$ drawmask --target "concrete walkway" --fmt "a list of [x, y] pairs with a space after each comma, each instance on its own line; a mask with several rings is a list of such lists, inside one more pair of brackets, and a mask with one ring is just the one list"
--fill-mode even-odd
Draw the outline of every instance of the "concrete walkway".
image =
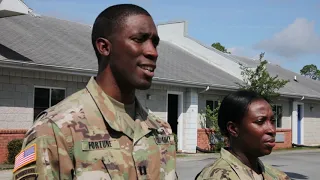
[[[320, 176], [320, 149], [309, 149], [307, 150], [288, 150], [274, 151], [271, 155], [261, 158], [265, 162], [279, 168], [281, 170], [285, 171], [291, 178], [296, 179], [317, 179], [318, 176]], [[211, 163], [220, 156], [219, 153], [209, 153], [211, 154], [203, 153], [199, 153], [195, 154], [179, 154], [177, 160], [177, 171], [180, 179], [186, 180], [189, 179], [194, 179], [194, 177], [206, 164]], [[12, 176], [12, 170], [4, 170], [0, 172], [0, 180], [10, 180]]]

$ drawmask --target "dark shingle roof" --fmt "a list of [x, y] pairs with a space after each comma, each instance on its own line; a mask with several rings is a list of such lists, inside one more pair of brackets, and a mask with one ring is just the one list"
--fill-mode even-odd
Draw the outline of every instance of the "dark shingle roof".
[[43, 16], [41, 17], [36, 17], [29, 15], [22, 15], [18, 16], [4, 18], [0, 18], [0, 40], [1, 44], [13, 50], [39, 64], [47, 64], [60, 66], [84, 68], [85, 69], [96, 69], [97, 63], [95, 59], [92, 58], [95, 57], [90, 40], [91, 31], [90, 27], [76, 23], [57, 19]]
[[[13, 17], [0, 18], [0, 43], [4, 48], [8, 48], [20, 55], [14, 59], [24, 61], [27, 59], [31, 60], [35, 63], [40, 64], [79, 68], [97, 70], [97, 62], [95, 54], [91, 44], [91, 30], [90, 26], [44, 16], [36, 17], [29, 15], [22, 15]], [[238, 79], [219, 69], [201, 60], [184, 50], [168, 42], [161, 41], [158, 49], [159, 53], [159, 57], [157, 62], [158, 66], [155, 73], [157, 78], [175, 81], [183, 81], [191, 83], [198, 83], [209, 84], [218, 87], [224, 87], [229, 88], [236, 87], [234, 82], [240, 82]], [[0, 48], [0, 54], [3, 54]]]

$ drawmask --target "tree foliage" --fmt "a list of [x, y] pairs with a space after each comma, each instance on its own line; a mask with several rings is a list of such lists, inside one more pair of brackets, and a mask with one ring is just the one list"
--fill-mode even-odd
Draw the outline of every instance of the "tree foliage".
[[259, 62], [258, 66], [254, 69], [246, 66], [240, 63], [240, 67], [242, 71], [241, 74], [243, 78], [244, 84], [238, 83], [237, 83], [240, 89], [243, 89], [252, 90], [258, 93], [270, 101], [274, 98], [278, 96], [279, 96], [278, 90], [285, 86], [289, 81], [290, 80], [286, 80], [278, 79], [278, 75], [272, 77], [267, 70], [267, 66], [268, 62], [267, 60], [263, 60], [264, 54], [265, 53], [261, 53], [260, 55]]
[[225, 140], [218, 125], [218, 113], [220, 106], [220, 101], [215, 109], [211, 110], [210, 106], [207, 106], [204, 113], [202, 113], [202, 115], [205, 120], [206, 127], [212, 130], [212, 132], [211, 133], [207, 133], [209, 141], [211, 142], [208, 142], [214, 146], [212, 150], [216, 152], [219, 152], [225, 145]]
[[312, 64], [308, 65], [306, 65], [300, 70], [300, 74], [315, 80], [320, 80], [320, 71], [317, 67], [316, 65]]
[[231, 54], [232, 53], [228, 52], [226, 48], [224, 48], [226, 47], [222, 45], [218, 42], [214, 43], [211, 45], [211, 46], [218, 50], [222, 52]]

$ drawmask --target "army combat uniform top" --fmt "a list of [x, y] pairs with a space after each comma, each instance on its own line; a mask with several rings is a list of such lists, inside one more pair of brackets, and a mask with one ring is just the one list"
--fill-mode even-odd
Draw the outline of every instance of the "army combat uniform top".
[[244, 164], [226, 149], [222, 148], [220, 153], [221, 157], [214, 162], [214, 163], [207, 166], [196, 176], [196, 180], [289, 180], [290, 178], [284, 173], [270, 166], [263, 164], [259, 159], [259, 165], [262, 170], [262, 174], [260, 176], [250, 168]]
[[56, 105], [42, 113], [31, 128], [26, 134], [21, 153], [16, 156], [15, 166], [13, 172], [13, 179], [38, 177], [38, 179], [74, 179], [129, 180], [158, 180], [163, 179], [168, 180], [177, 179], [175, 168], [176, 166], [176, 152], [174, 138], [169, 124], [159, 119], [142, 107], [136, 98], [134, 106], [135, 113], [133, 113], [134, 120], [125, 112], [123, 104], [116, 101], [105, 94], [96, 82], [94, 77], [92, 77], [85, 88], [70, 96]]

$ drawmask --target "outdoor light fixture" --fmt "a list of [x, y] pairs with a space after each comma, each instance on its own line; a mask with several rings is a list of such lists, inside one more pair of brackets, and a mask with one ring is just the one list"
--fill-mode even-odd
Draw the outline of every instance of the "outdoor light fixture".
[[314, 107], [311, 105], [310, 108], [311, 113]]
[[151, 96], [152, 95], [148, 94], [146, 96], [148, 100], [151, 100]]

